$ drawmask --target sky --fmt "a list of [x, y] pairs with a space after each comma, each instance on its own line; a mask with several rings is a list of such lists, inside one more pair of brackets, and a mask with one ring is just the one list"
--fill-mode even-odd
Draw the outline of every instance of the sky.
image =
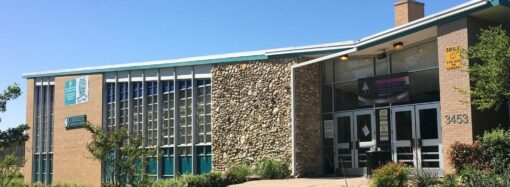
[[[147, 61], [255, 50], [355, 40], [393, 27], [393, 0], [350, 1], [346, 0], [243, 0], [151, 0], [147, 1], [131, 0], [94, 0], [70, 1], [66, 0], [44, 1], [0, 0], [0, 90], [5, 89], [9, 84], [18, 83], [25, 92], [25, 81], [21, 76], [22, 73], [71, 68]], [[24, 93], [21, 97], [7, 104], [7, 112], [0, 114], [0, 129], [3, 130], [25, 123], [26, 109], [26, 97]], [[425, 14], [429, 15], [465, 2], [468, 0], [420, 0], [426, 4]]]

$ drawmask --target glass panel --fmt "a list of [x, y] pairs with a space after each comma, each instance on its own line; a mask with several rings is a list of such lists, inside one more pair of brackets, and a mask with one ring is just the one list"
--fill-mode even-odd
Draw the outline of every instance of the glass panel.
[[329, 60], [331, 61], [323, 62], [322, 65], [322, 69], [323, 83], [326, 84], [332, 84], [333, 82], [333, 62], [335, 61]]
[[351, 121], [349, 116], [345, 116], [347, 117], [338, 117], [337, 120], [337, 125], [338, 125], [337, 129], [338, 139], [338, 143], [350, 143], [351, 141]]
[[425, 102], [440, 101], [439, 84], [439, 69], [433, 69], [431, 70], [415, 72], [409, 74], [410, 78], [410, 91], [411, 93], [410, 98], [413, 103]]
[[396, 140], [411, 140], [412, 138], [412, 112], [410, 111], [404, 111], [400, 112], [396, 112], [395, 115]]
[[361, 78], [365, 78], [374, 76], [374, 73], [373, 58], [354, 58], [345, 62], [343, 61], [336, 61], [334, 65], [335, 73], [335, 82], [342, 82], [356, 80]]
[[420, 127], [420, 138], [423, 139], [437, 139], [438, 137], [438, 133], [437, 114], [437, 110], [435, 109], [422, 109], [424, 110], [419, 110], [419, 115], [420, 119], [419, 123]]
[[392, 54], [391, 58], [392, 60], [392, 73], [396, 73], [405, 72], [416, 70], [438, 67], [437, 43], [438, 42], [434, 41], [414, 47]]
[[331, 85], [326, 85], [322, 87], [322, 112], [325, 113], [329, 112], [333, 112], [332, 109], [333, 102], [332, 93], [332, 89], [333, 89]]
[[[324, 158], [324, 170], [325, 174], [334, 174], [335, 163], [334, 162], [335, 158], [334, 153], [334, 139], [330, 138], [324, 138], [323, 141], [324, 150], [323, 148], [324, 154], [323, 153]], [[331, 114], [327, 114], [322, 116], [323, 123], [325, 123], [325, 121], [329, 121], [333, 120], [333, 115]]]
[[356, 116], [357, 124], [357, 137], [360, 142], [372, 141], [372, 127], [371, 123], [372, 123], [370, 114], [365, 114], [363, 115], [358, 115]]
[[337, 84], [335, 86], [335, 111], [339, 111], [343, 110], [354, 109], [359, 107], [358, 104], [357, 86], [357, 81], [352, 81], [354, 82], [349, 82]]
[[389, 57], [388, 57], [380, 59], [376, 58], [375, 66], [376, 68], [376, 76], [386, 75], [390, 73], [390, 68]]

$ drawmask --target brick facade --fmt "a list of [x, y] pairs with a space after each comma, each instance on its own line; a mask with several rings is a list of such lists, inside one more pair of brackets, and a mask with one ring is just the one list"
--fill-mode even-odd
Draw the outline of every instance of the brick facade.
[[[469, 75], [464, 66], [461, 69], [447, 70], [445, 64], [445, 48], [459, 45], [462, 48], [468, 48], [468, 29], [467, 27], [468, 21], [466, 17], [461, 19], [438, 26], [438, 39], [437, 37], [438, 47], [439, 77], [440, 83], [441, 116], [442, 137], [444, 168], [447, 173], [452, 172], [452, 168], [448, 162], [447, 155], [450, 147], [454, 142], [469, 143], [473, 142], [472, 128], [470, 97], [459, 92], [459, 89], [468, 90], [470, 86]], [[468, 122], [461, 124], [447, 124], [446, 117], [448, 116], [460, 115], [468, 115]], [[467, 60], [464, 60], [463, 64], [467, 64]]]
[[32, 174], [32, 165], [33, 161], [32, 158], [33, 152], [32, 147], [33, 143], [34, 111], [34, 92], [35, 80], [33, 79], [27, 79], [26, 86], [26, 123], [30, 129], [27, 133], [29, 137], [29, 138], [25, 143], [25, 161], [26, 159], [25, 165], [22, 170], [22, 175], [23, 173], [25, 183], [27, 184], [31, 184]]

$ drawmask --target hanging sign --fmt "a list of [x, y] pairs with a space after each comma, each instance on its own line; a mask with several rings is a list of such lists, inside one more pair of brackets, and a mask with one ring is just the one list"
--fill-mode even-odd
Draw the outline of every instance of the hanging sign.
[[387, 76], [366, 78], [358, 80], [358, 102], [360, 106], [367, 106], [377, 104], [379, 104], [405, 102], [409, 101], [409, 76], [406, 72], [402, 74], [399, 74]]
[[64, 92], [65, 93], [64, 100], [64, 104], [65, 106], [69, 106], [77, 104], [84, 103], [88, 102], [88, 85], [89, 77], [87, 76], [83, 76], [78, 78], [65, 81]]
[[76, 116], [70, 116], [65, 118], [65, 128], [68, 129], [80, 128], [84, 126], [86, 122], [86, 115], [78, 115]]
[[461, 47], [459, 46], [453, 46], [451, 47], [447, 47], [445, 50], [445, 61], [446, 69], [448, 70], [452, 70], [461, 68], [462, 62], [461, 51]]
[[334, 121], [332, 120], [325, 120], [324, 123], [324, 138], [334, 138]]

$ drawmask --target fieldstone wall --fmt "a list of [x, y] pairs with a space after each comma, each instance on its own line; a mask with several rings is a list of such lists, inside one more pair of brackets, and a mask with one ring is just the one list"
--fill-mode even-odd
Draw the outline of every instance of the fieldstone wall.
[[[259, 61], [251, 61], [216, 65], [212, 71], [212, 110], [213, 138], [212, 142], [213, 162], [213, 169], [217, 171], [223, 171], [236, 164], [242, 163], [251, 165], [265, 156], [275, 157], [285, 161], [291, 165], [292, 155], [291, 98], [291, 65], [297, 63], [309, 60], [305, 58], [284, 58]], [[298, 172], [301, 176], [314, 172], [308, 172], [308, 170], [322, 170], [321, 164], [322, 160], [321, 144], [316, 142], [321, 141], [320, 130], [320, 116], [312, 117], [308, 115], [300, 114], [301, 123], [297, 123], [296, 132], [302, 137], [296, 143], [296, 150], [299, 155]], [[299, 71], [296, 75], [297, 82], [303, 82], [296, 86], [302, 88], [299, 97], [301, 107], [318, 108], [319, 86], [319, 69], [314, 65], [310, 71]], [[313, 124], [315, 127], [300, 127]], [[314, 91], [305, 91], [313, 87]]]
[[317, 63], [295, 69], [295, 77], [296, 81], [295, 90], [295, 105], [296, 109], [295, 114], [295, 157], [296, 171], [295, 175], [298, 177], [305, 176], [319, 176], [323, 175], [323, 158], [322, 131], [320, 117], [320, 64]]

